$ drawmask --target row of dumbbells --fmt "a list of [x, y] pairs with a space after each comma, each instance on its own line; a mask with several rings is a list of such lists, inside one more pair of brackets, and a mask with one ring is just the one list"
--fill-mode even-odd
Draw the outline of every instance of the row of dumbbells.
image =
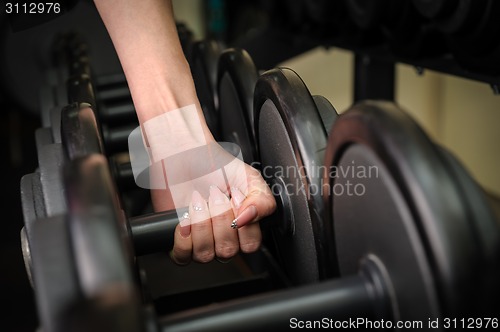
[[466, 69], [492, 75], [500, 72], [497, 59], [500, 51], [499, 35], [500, 31], [500, 24], [496, 18], [500, 10], [500, 5], [494, 0], [471, 1], [463, 0], [386, 0], [366, 1], [354, 0], [316, 1], [275, 1], [275, 13], [286, 13], [289, 22], [297, 28], [310, 29], [313, 38], [328, 42], [329, 38], [351, 47], [359, 47], [383, 45], [388, 46], [393, 54], [400, 57], [426, 59], [451, 53], [459, 65]]
[[[24, 177], [22, 183], [26, 247], [32, 251], [26, 257], [33, 276], [43, 330], [63, 330], [95, 324], [94, 329], [138, 331], [150, 326], [159, 330], [173, 330], [287, 328], [291, 317], [309, 320], [332, 316], [339, 320], [360, 317], [373, 321], [421, 320], [426, 322], [430, 318], [475, 315], [497, 308], [498, 281], [499, 227], [476, 184], [451, 154], [435, 144], [398, 106], [390, 102], [366, 101], [353, 106], [340, 116], [325, 98], [312, 95], [298, 75], [290, 69], [277, 68], [259, 74], [246, 51], [232, 49], [217, 55], [216, 68], [199, 65], [206, 74], [206, 81], [199, 81], [193, 72], [203, 110], [212, 129], [220, 139], [237, 143], [241, 148], [245, 160], [261, 170], [277, 199], [278, 211], [262, 223], [266, 245], [288, 287], [208, 306], [170, 313], [158, 319], [146, 304], [147, 285], [137, 271], [136, 256], [170, 247], [174, 228], [178, 221], [174, 211], [131, 217], [125, 213], [109, 169], [110, 159], [104, 152], [107, 138], [102, 134], [100, 113], [90, 104], [77, 101], [61, 109], [59, 129], [50, 127], [61, 134], [61, 143], [38, 144], [40, 171]], [[57, 199], [64, 203], [60, 210], [49, 209], [47, 203]], [[41, 165], [49, 159], [58, 165], [50, 169]], [[42, 191], [42, 200], [33, 199], [35, 190]], [[45, 207], [45, 214], [37, 214], [39, 207]], [[200, 94], [204, 83], [211, 88]], [[38, 183], [45, 176], [45, 183]]]

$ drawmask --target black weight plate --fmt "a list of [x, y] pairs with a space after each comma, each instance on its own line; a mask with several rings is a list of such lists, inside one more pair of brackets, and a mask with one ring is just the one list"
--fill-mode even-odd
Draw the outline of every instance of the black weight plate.
[[221, 140], [235, 143], [239, 146], [242, 152], [244, 161], [250, 164], [257, 159], [254, 124], [253, 97], [256, 82], [258, 78], [258, 72], [250, 56], [245, 50], [239, 49], [228, 49], [221, 54], [218, 65], [218, 83], [220, 127], [221, 127]]
[[500, 22], [497, 17], [500, 17], [500, 4], [498, 1], [490, 0], [482, 0], [477, 2], [476, 6], [482, 5], [474, 26], [460, 34], [450, 36], [450, 46], [454, 52], [458, 56], [462, 54], [474, 56], [484, 54], [496, 48], [500, 43], [498, 40], [500, 33]]
[[[3, 27], [0, 42], [2, 51], [1, 58], [3, 68], [0, 80], [3, 88], [7, 89], [9, 94], [24, 110], [28, 110], [37, 115], [40, 109], [37, 103], [39, 87], [45, 83], [46, 69], [51, 66], [53, 51], [52, 46], [61, 31], [84, 31], [90, 49], [98, 51], [92, 54], [95, 74], [99, 75], [120, 70], [120, 63], [105, 27], [93, 3], [86, 1], [78, 1], [74, 9], [55, 19], [25, 30], [14, 32], [8, 26], [7, 22], [3, 21]], [[63, 65], [61, 62], [55, 65]]]
[[330, 22], [335, 23], [338, 21], [341, 10], [343, 9], [341, 1], [319, 0], [309, 0], [304, 2], [305, 10], [309, 18], [316, 24], [320, 26], [328, 26]]
[[[358, 273], [360, 264], [363, 260], [374, 256], [381, 261], [390, 280], [388, 288], [393, 290], [389, 296], [395, 300], [397, 307], [393, 310], [396, 320], [403, 318], [408, 319], [433, 318], [438, 317], [437, 295], [432, 287], [427, 286], [432, 283], [431, 269], [426, 260], [423, 246], [419, 239], [418, 229], [413, 222], [410, 208], [406, 205], [403, 197], [389, 171], [375, 153], [367, 146], [353, 143], [346, 148], [336, 166], [340, 174], [332, 184], [333, 206], [333, 222], [337, 256], [341, 275], [346, 276]], [[343, 172], [348, 173], [354, 167], [365, 170], [373, 175], [366, 178], [358, 179], [350, 174], [342, 176]]]
[[[119, 205], [116, 193], [105, 157], [99, 154], [93, 154], [69, 162], [64, 171], [64, 177], [67, 190], [67, 197], [69, 208], [69, 228], [75, 263], [82, 291], [86, 298], [91, 299], [102, 296], [118, 296], [123, 299], [133, 308], [137, 306], [137, 296], [130, 264], [131, 253], [126, 230], [123, 221], [124, 216], [119, 212]], [[121, 307], [122, 303], [116, 303]]]
[[369, 29], [378, 28], [385, 14], [385, 11], [389, 9], [389, 5], [391, 0], [385, 0], [381, 1], [377, 0], [344, 0], [348, 12], [353, 22], [360, 28], [364, 30]]
[[452, 0], [413, 0], [414, 5], [415, 7], [421, 15], [429, 19], [433, 19], [438, 18], [445, 17], [449, 16], [451, 12], [456, 9], [460, 1]]
[[329, 133], [338, 116], [337, 112], [333, 105], [330, 103], [328, 99], [323, 96], [318, 95], [314, 95], [313, 98], [315, 104], [318, 110], [321, 117], [322, 122], [326, 132]]
[[80, 300], [81, 296], [79, 288], [79, 281], [76, 272], [72, 255], [71, 241], [69, 237], [66, 218], [64, 215], [61, 215], [47, 219], [41, 219], [33, 225], [32, 234], [30, 240], [30, 244], [33, 272], [33, 278], [35, 289], [37, 308], [41, 327], [43, 331], [57, 332], [61, 332], [65, 331], [62, 324], [69, 310]]
[[66, 84], [67, 88], [68, 98], [69, 103], [87, 103], [95, 108], [97, 104], [96, 102], [94, 89], [92, 85], [90, 77], [87, 75], [79, 75], [77, 76], [73, 76], [68, 79]]
[[35, 172], [35, 173], [24, 175], [21, 179], [20, 186], [23, 220], [24, 226], [21, 232], [21, 243], [23, 251], [23, 257], [27, 274], [30, 281], [33, 286], [32, 275], [32, 268], [30, 252], [31, 250], [31, 245], [35, 224], [42, 218], [46, 216], [40, 180], [39, 173]]
[[[475, 236], [454, 177], [445, 163], [438, 149], [412, 119], [392, 103], [368, 101], [355, 105], [338, 119], [330, 137], [324, 165], [336, 166], [336, 176], [325, 175], [326, 191], [324, 195], [328, 205], [326, 218], [333, 221], [338, 262], [342, 275], [357, 272], [357, 263], [366, 255], [376, 255], [384, 264], [394, 292], [395, 313], [402, 319], [431, 317], [438, 315], [464, 317], [474, 306], [472, 300], [477, 287], [485, 276], [477, 275], [476, 271], [485, 260]], [[362, 195], [336, 195], [334, 184], [347, 186], [347, 181], [352, 178], [366, 189]], [[345, 175], [342, 170], [353, 165], [363, 166], [365, 170], [372, 165], [378, 170], [378, 176], [366, 177]], [[334, 192], [328, 199], [329, 189]]]
[[482, 0], [413, 0], [413, 3], [417, 11], [425, 17], [431, 19], [439, 30], [447, 34], [452, 34], [467, 30], [477, 24], [482, 11], [484, 10], [486, 1]]
[[450, 168], [450, 171], [456, 181], [457, 187], [462, 196], [463, 205], [466, 209], [467, 213], [467, 218], [470, 222], [471, 226], [474, 231], [471, 235], [475, 236], [480, 246], [483, 261], [477, 264], [477, 268], [476, 273], [484, 278], [475, 293], [476, 302], [474, 301], [476, 308], [475, 312], [479, 314], [494, 313], [500, 311], [500, 288], [497, 281], [500, 280], [500, 225], [487, 201], [485, 193], [472, 177], [470, 174], [451, 152], [441, 147], [440, 150]]
[[191, 57], [189, 60], [197, 94], [208, 126], [215, 138], [219, 139], [219, 121], [218, 110], [217, 81], [217, 64], [219, 55], [222, 51], [220, 46], [215, 40], [202, 40], [194, 43], [191, 49]]
[[53, 86], [42, 86], [39, 91], [39, 108], [41, 117], [42, 127], [49, 127], [52, 125], [52, 121], [51, 116], [54, 109], [60, 109], [68, 103], [68, 99], [66, 87], [61, 85]]
[[62, 143], [66, 153], [70, 160], [94, 153], [103, 153], [104, 149], [102, 140], [95, 115], [89, 104], [83, 103], [80, 104], [75, 102], [63, 108], [61, 116], [61, 129]]
[[41, 149], [44, 145], [46, 145], [54, 143], [53, 139], [52, 130], [50, 127], [48, 128], [39, 128], [35, 130], [35, 139], [36, 147], [37, 151]]
[[[326, 246], [331, 242], [325, 229], [328, 225], [322, 222], [323, 204], [318, 190], [321, 190], [321, 176], [318, 168], [323, 162], [324, 150], [326, 146], [326, 133], [318, 110], [305, 84], [296, 73], [289, 69], [283, 68], [268, 71], [261, 75], [257, 83], [254, 96], [255, 126], [261, 160], [262, 174], [271, 185], [272, 192], [278, 196], [278, 211], [269, 222], [281, 226], [273, 232], [278, 253], [288, 275], [293, 282], [299, 284], [317, 281], [330, 275]], [[279, 190], [284, 188], [287, 192], [282, 192], [283, 196], [279, 197]]]
[[492, 0], [488, 1], [485, 0], [481, 2], [486, 2], [485, 7], [481, 12], [481, 17], [477, 19], [477, 24], [469, 29], [459, 34], [449, 36], [448, 41], [451, 51], [459, 64], [467, 69], [491, 75], [500, 74], [500, 66], [498, 60], [500, 53], [500, 22], [497, 17], [500, 17], [500, 2]]
[[54, 216], [66, 212], [66, 202], [64, 198], [64, 189], [61, 171], [66, 160], [62, 145], [61, 143], [42, 145], [41, 148], [37, 151], [38, 155], [39, 171], [45, 209], [47, 216]]

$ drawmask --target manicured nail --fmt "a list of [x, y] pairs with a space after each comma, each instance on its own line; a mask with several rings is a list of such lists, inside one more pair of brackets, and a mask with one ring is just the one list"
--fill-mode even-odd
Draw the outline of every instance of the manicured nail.
[[192, 207], [193, 211], [197, 212], [201, 212], [206, 209], [206, 203], [205, 201], [198, 191], [193, 191], [192, 196]]
[[188, 226], [181, 226], [180, 229], [180, 233], [183, 238], [188, 238], [191, 234], [191, 225], [186, 225]]
[[172, 249], [169, 253], [169, 256], [172, 261], [173, 262], [178, 265], [181, 266], [187, 265], [190, 262], [180, 262], [175, 258], [173, 254], [173, 250]]
[[231, 228], [235, 229], [240, 228], [244, 226], [254, 220], [257, 216], [257, 210], [255, 206], [254, 205], [250, 205], [236, 218], [235, 218], [231, 224]]
[[210, 186], [210, 193], [209, 202], [210, 206], [214, 205], [218, 206], [219, 205], [223, 205], [229, 203], [229, 200], [227, 196], [223, 193], [221, 191], [217, 186]]
[[234, 206], [236, 210], [239, 209], [239, 208], [246, 197], [245, 196], [238, 188], [233, 187], [232, 186], [230, 190], [231, 192], [231, 196], [233, 203]]

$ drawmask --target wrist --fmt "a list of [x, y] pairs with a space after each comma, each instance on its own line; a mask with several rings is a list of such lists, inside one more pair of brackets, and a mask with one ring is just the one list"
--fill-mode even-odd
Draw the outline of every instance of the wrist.
[[199, 109], [194, 103], [187, 106], [165, 112], [146, 121], [141, 125], [143, 137], [149, 153], [152, 162], [156, 162], [176, 154], [209, 144], [215, 141], [209, 130]]

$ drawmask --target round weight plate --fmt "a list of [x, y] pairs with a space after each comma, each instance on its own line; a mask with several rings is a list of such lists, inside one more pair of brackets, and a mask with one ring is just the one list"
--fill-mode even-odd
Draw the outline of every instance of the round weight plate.
[[61, 138], [65, 151], [69, 158], [71, 160], [94, 153], [103, 153], [104, 149], [102, 140], [95, 115], [94, 111], [90, 108], [90, 104], [82, 103], [83, 104], [73, 103], [61, 109]]
[[461, 33], [449, 36], [448, 41], [451, 50], [457, 61], [465, 68], [491, 75], [500, 73], [500, 66], [498, 63], [498, 57], [500, 53], [500, 20], [497, 19], [500, 15], [500, 2], [492, 0], [484, 0], [477, 3], [473, 2], [477, 6], [483, 4], [475, 25]]
[[429, 19], [433, 19], [448, 16], [450, 12], [457, 8], [459, 1], [453, 0], [413, 0], [413, 3], [418, 12], [423, 16]]
[[[423, 319], [442, 314], [448, 317], [466, 314], [473, 305], [470, 301], [481, 278], [475, 271], [484, 258], [477, 241], [472, 232], [469, 220], [454, 178], [436, 147], [410, 117], [392, 103], [367, 101], [355, 105], [338, 119], [329, 138], [325, 165], [333, 166], [325, 177], [325, 199], [328, 205], [326, 218], [333, 221], [338, 262], [342, 274], [355, 273], [360, 260], [370, 254], [378, 256], [385, 266], [394, 291], [394, 314], [401, 319], [419, 318]], [[350, 180], [352, 195], [339, 189], [349, 189]]]
[[218, 65], [218, 79], [219, 111], [221, 130], [221, 140], [236, 143], [241, 149], [244, 161], [250, 164], [255, 161], [257, 156], [255, 138], [253, 108], [253, 95], [255, 86], [258, 76], [257, 70], [250, 56], [246, 51], [239, 49], [228, 49], [221, 54]]
[[332, 23], [337, 24], [342, 18], [342, 14], [345, 14], [345, 10], [344, 5], [341, 1], [317, 0], [309, 0], [304, 2], [305, 10], [309, 19], [317, 25], [322, 27], [327, 28], [331, 27]]
[[[433, 284], [429, 265], [425, 257], [425, 252], [419, 237], [417, 228], [412, 219], [411, 210], [405, 203], [404, 198], [389, 171], [369, 147], [354, 143], [347, 148], [336, 167], [338, 172], [347, 174], [336, 179], [333, 184], [334, 205], [333, 212], [335, 241], [339, 266], [341, 275], [350, 275], [358, 272], [360, 262], [370, 254], [382, 261], [392, 283], [397, 308], [393, 310], [397, 319], [399, 314], [406, 319], [427, 317], [436, 318], [438, 314], [437, 297], [433, 287], [427, 286]], [[356, 177], [360, 171], [366, 172], [366, 176]], [[354, 176], [350, 171], [355, 170]]]
[[316, 281], [330, 275], [327, 245], [331, 242], [325, 229], [328, 225], [322, 222], [323, 204], [321, 200], [321, 178], [319, 167], [323, 162], [324, 150], [326, 146], [326, 134], [319, 113], [307, 88], [298, 75], [292, 69], [272, 69], [261, 75], [256, 85], [254, 103], [256, 132], [262, 165], [262, 174], [271, 185], [271, 189], [278, 199], [278, 211], [269, 222], [278, 225], [273, 232], [278, 254], [287, 274], [293, 282], [298, 284]]
[[480, 19], [480, 13], [484, 10], [485, 4], [485, 0], [413, 0], [413, 3], [418, 12], [435, 23], [437, 28], [443, 32], [449, 34], [455, 33], [469, 29], [474, 25], [477, 24], [477, 20]]
[[314, 95], [313, 98], [315, 104], [318, 110], [321, 117], [322, 122], [325, 129], [326, 133], [329, 133], [332, 127], [338, 116], [338, 113], [328, 99], [322, 96], [318, 95]]
[[117, 196], [105, 156], [98, 154], [93, 154], [82, 158], [75, 159], [68, 164], [64, 171], [67, 198], [69, 207], [69, 230], [73, 254], [81, 290], [89, 306], [78, 308], [70, 316], [70, 324], [77, 324], [79, 319], [89, 318], [95, 315], [96, 319], [104, 321], [113, 325], [112, 331], [143, 331], [143, 324], [141, 320], [140, 303], [132, 272], [130, 268], [133, 258], [127, 234], [120, 223], [125, 216], [119, 212]]
[[127, 252], [129, 248], [124, 245], [122, 237], [124, 233], [119, 224], [118, 204], [117, 197], [105, 157], [98, 154], [93, 154], [85, 157], [76, 159], [69, 163], [64, 170], [64, 175], [66, 187], [66, 193], [70, 214], [70, 231], [78, 274], [84, 295], [91, 297], [108, 288], [115, 287], [129, 292], [132, 287], [132, 274], [129, 268]]
[[475, 289], [475, 310], [477, 314], [494, 313], [499, 311], [500, 288], [497, 281], [500, 280], [500, 225], [486, 199], [484, 192], [475, 181], [460, 162], [447, 150], [441, 147], [441, 152], [456, 182], [458, 190], [462, 197], [463, 205], [466, 209], [467, 213], [467, 218], [471, 224], [472, 234], [476, 239], [482, 252], [481, 261], [476, 263], [476, 274], [482, 278]]
[[87, 103], [96, 108], [96, 101], [95, 96], [94, 89], [92, 85], [90, 77], [86, 75], [79, 75], [68, 78], [66, 85], [68, 93], [68, 99], [69, 103]]
[[216, 139], [219, 137], [218, 108], [218, 97], [216, 92], [217, 82], [217, 64], [218, 58], [221, 52], [221, 47], [215, 40], [202, 40], [194, 43], [191, 49], [191, 57], [189, 60], [194, 81], [198, 97], [208, 126]]
[[39, 219], [33, 226], [32, 233], [30, 237], [30, 248], [32, 267], [32, 274], [35, 287], [37, 309], [41, 327], [45, 331], [63, 331], [62, 323], [69, 310], [81, 300], [81, 294], [79, 288], [78, 277], [76, 272], [72, 255], [72, 249], [68, 230], [66, 217], [62, 215], [58, 216], [46, 219]]
[[384, 15], [384, 9], [388, 8], [382, 4], [387, 4], [387, 0], [382, 1], [358, 0], [345, 0], [346, 6], [349, 14], [354, 23], [360, 28], [365, 30], [370, 29], [376, 28], [380, 23]]
[[[31, 28], [13, 32], [9, 25], [7, 14], [0, 17], [2, 32], [0, 36], [2, 72], [0, 76], [0, 84], [22, 110], [27, 110], [37, 115], [41, 111], [38, 103], [40, 86], [46, 84], [48, 69], [54, 66], [64, 66], [64, 63], [52, 63], [53, 50], [52, 46], [61, 32], [66, 31], [81, 31], [86, 33], [84, 37], [88, 42], [89, 48], [96, 51], [92, 53], [93, 63], [93, 70], [96, 76], [121, 71], [120, 63], [105, 27], [93, 3], [86, 1], [75, 1], [75, 8], [66, 12], [62, 16]], [[60, 81], [52, 81], [51, 84], [58, 84]]]

